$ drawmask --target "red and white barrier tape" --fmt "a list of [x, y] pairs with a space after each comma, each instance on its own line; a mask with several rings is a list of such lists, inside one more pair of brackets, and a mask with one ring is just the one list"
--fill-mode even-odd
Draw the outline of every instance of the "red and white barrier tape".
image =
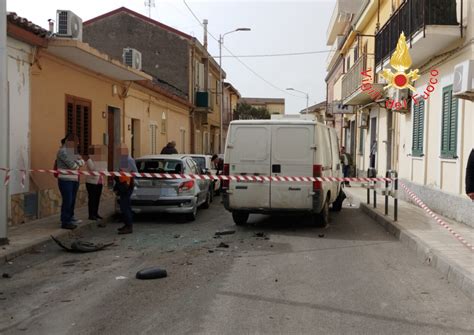
[[441, 226], [446, 229], [459, 241], [464, 245], [474, 252], [474, 246], [467, 241], [460, 235], [453, 230], [448, 223], [447, 223], [440, 218], [426, 206], [426, 204], [403, 183], [400, 180], [399, 183], [400, 185], [409, 196], [415, 201], [417, 205], [423, 209]]
[[[26, 172], [33, 172], [57, 174], [69, 175], [100, 176], [118, 177], [123, 176], [131, 177], [165, 179], [178, 179], [182, 178], [186, 179], [205, 180], [218, 180], [241, 181], [250, 181], [267, 182], [271, 181], [280, 182], [306, 182], [323, 181], [327, 182], [336, 181], [341, 182], [346, 181], [359, 182], [382, 181], [389, 181], [393, 179], [389, 178], [360, 178], [324, 177], [316, 177], [302, 176], [298, 177], [294, 176], [259, 176], [237, 175], [209, 175], [187, 174], [161, 173], [117, 172], [119, 171], [91, 171], [42, 169], [38, 169], [34, 170], [17, 170], [22, 172], [22, 181], [26, 176]], [[15, 171], [2, 168], [0, 170], [9, 171]]]

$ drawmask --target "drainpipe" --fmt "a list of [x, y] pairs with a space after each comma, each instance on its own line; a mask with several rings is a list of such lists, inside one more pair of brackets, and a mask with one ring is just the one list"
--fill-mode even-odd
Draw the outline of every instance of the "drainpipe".
[[[7, 104], [8, 95], [7, 88], [8, 79], [7, 74], [7, 51], [6, 13], [6, 1], [0, 1], [0, 167], [8, 168], [9, 130], [8, 105]], [[8, 243], [7, 234], [7, 225], [8, 189], [6, 186], [0, 185], [0, 245]]]

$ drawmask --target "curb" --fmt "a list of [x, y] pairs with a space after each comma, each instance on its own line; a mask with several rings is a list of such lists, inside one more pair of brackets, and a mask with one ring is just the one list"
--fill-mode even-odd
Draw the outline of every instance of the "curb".
[[[52, 242], [50, 235], [54, 236], [56, 238], [72, 238], [76, 237], [79, 233], [83, 232], [87, 229], [91, 230], [92, 226], [98, 222], [85, 219], [76, 229], [72, 230], [68, 230], [60, 229], [42, 238], [27, 246], [11, 251], [4, 255], [0, 259], [0, 266], [5, 263], [9, 262], [18, 257], [28, 253], [40, 247], [45, 244]], [[108, 223], [112, 222], [114, 214], [110, 214], [106, 217], [104, 217], [103, 222]]]
[[360, 205], [361, 210], [367, 215], [373, 219], [390, 233], [396, 237], [401, 243], [416, 253], [417, 259], [424, 264], [432, 266], [438, 271], [445, 276], [448, 282], [452, 283], [460, 289], [470, 298], [474, 300], [474, 280], [467, 271], [455, 264], [447, 257], [437, 250], [431, 247], [421, 239], [405, 229], [398, 223], [372, 209], [368, 205], [361, 202]]

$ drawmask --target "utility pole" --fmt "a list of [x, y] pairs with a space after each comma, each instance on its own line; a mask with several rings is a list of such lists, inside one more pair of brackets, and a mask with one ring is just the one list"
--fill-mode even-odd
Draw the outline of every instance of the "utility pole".
[[[8, 49], [7, 51], [6, 12], [6, 1], [0, 0], [0, 168], [8, 168], [8, 158], [9, 126], [8, 107], [7, 102], [8, 98], [7, 93], [7, 57]], [[0, 189], [0, 245], [8, 243], [7, 234], [7, 209], [8, 203], [7, 194], [7, 186], [2, 185], [4, 180], [1, 180]]]

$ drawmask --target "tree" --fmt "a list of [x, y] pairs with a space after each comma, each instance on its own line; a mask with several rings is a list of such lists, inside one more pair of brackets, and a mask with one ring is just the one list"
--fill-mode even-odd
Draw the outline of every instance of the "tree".
[[264, 119], [270, 119], [270, 112], [264, 107], [260, 107], [256, 108], [246, 103], [238, 103], [236, 108], [234, 111], [234, 120], [241, 120]]

